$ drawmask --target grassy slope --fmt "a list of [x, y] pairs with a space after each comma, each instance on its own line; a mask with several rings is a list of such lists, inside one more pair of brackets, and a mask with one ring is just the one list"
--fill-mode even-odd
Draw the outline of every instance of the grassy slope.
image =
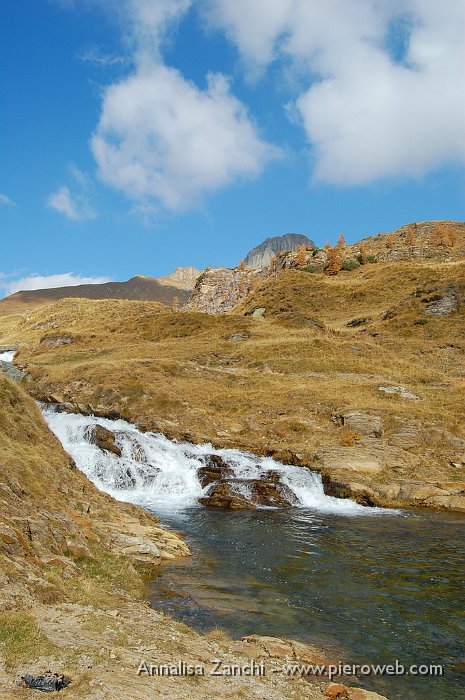
[[[266, 281], [235, 314], [220, 317], [197, 313], [173, 313], [153, 303], [69, 300], [35, 311], [27, 318], [6, 319], [2, 342], [23, 342], [17, 361], [28, 366], [30, 389], [40, 396], [53, 396], [101, 411], [111, 408], [139, 424], [178, 437], [246, 448], [259, 452], [292, 450], [310, 464], [316, 449], [332, 445], [364, 444], [331, 421], [332, 414], [351, 408], [379, 413], [384, 419], [386, 444], [403, 425], [420, 426], [419, 443], [407, 448], [421, 459], [414, 472], [401, 471], [401, 478], [456, 481], [460, 474], [449, 462], [459, 459], [465, 437], [463, 424], [464, 374], [464, 308], [446, 318], [425, 317], [425, 300], [454, 284], [463, 296], [464, 263], [400, 262], [393, 264], [373, 264], [333, 277], [288, 270]], [[380, 393], [379, 384], [401, 384], [424, 399], [414, 402]], [[73, 344], [49, 348], [43, 341], [56, 334], [70, 335]], [[268, 309], [264, 323], [243, 315], [262, 305]], [[347, 328], [347, 321], [368, 316], [373, 320], [358, 328]], [[396, 476], [387, 472], [378, 479], [387, 482]], [[326, 329], [306, 323], [315, 317]], [[229, 339], [237, 332], [246, 335], [246, 340]], [[382, 320], [386, 310], [390, 318]]]
[[[33, 699], [37, 692], [18, 687], [19, 677], [27, 673], [59, 672], [71, 675], [72, 685], [64, 692], [69, 700], [128, 700], [145, 700], [157, 694], [173, 698], [173, 679], [138, 677], [136, 672], [142, 658], [164, 664], [174, 663], [181, 658], [196, 665], [212, 658], [222, 658], [225, 663], [245, 663], [251, 658], [269, 657], [260, 645], [232, 641], [220, 633], [204, 637], [183, 625], [149, 608], [141, 599], [145, 591], [144, 579], [128, 558], [116, 556], [112, 550], [109, 531], [127, 533], [130, 525], [136, 523], [139, 531], [153, 525], [154, 520], [135, 507], [117, 503], [97, 490], [72, 464], [48, 429], [32, 399], [21, 389], [0, 376], [0, 694], [2, 700]], [[319, 688], [304, 681], [272, 676], [268, 679], [233, 678], [228, 686], [228, 698], [268, 697], [272, 700], [311, 698], [317, 700], [324, 697]], [[176, 682], [176, 697], [182, 700], [219, 696], [224, 690], [223, 679], [181, 679]], [[282, 661], [278, 659], [265, 662], [278, 667]]]

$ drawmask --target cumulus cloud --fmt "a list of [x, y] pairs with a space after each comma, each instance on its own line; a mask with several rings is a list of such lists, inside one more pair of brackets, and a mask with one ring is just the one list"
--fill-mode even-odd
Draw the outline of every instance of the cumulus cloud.
[[65, 215], [68, 219], [76, 221], [82, 220], [91, 219], [96, 217], [96, 212], [90, 204], [85, 196], [81, 194], [72, 194], [70, 190], [67, 186], [61, 186], [47, 198], [47, 206], [52, 209]]
[[15, 202], [10, 198], [7, 195], [0, 193], [0, 203], [11, 206], [16, 206]]
[[170, 27], [176, 24], [191, 6], [191, 0], [121, 0], [120, 7], [131, 35], [134, 70], [129, 76], [107, 88], [104, 93], [100, 119], [90, 142], [101, 179], [124, 193], [143, 207], [161, 206], [175, 211], [197, 205], [203, 197], [240, 179], [258, 177], [267, 162], [279, 155], [278, 149], [264, 141], [245, 107], [232, 93], [228, 79], [220, 74], [208, 74], [206, 88], [202, 89], [187, 79], [176, 69], [165, 64], [161, 54], [161, 45]]
[[[42, 275], [34, 274], [10, 281], [6, 282], [2, 282], [2, 286], [7, 294], [12, 294], [18, 291], [55, 288], [66, 286], [75, 286], [85, 284], [99, 284], [111, 281], [111, 279], [106, 277], [89, 277], [77, 275], [71, 272], [51, 275]], [[6, 274], [2, 277], [8, 277]]]
[[169, 209], [179, 209], [197, 202], [203, 194], [215, 191], [241, 177], [254, 177], [259, 175], [266, 162], [277, 155], [277, 150], [261, 140], [244, 106], [231, 94], [227, 80], [221, 75], [209, 75], [207, 90], [202, 90], [185, 79], [177, 70], [158, 64], [149, 64], [122, 82], [112, 86], [106, 91], [100, 122], [92, 141], [92, 149], [98, 165], [101, 179], [136, 199], [153, 198]]
[[345, 0], [244, 0], [208, 0], [209, 20], [224, 31], [238, 47], [244, 59], [250, 66], [262, 69], [278, 58], [290, 61], [307, 85], [293, 102], [310, 145], [315, 180], [348, 185], [365, 184], [380, 178], [398, 176], [418, 176], [444, 164], [465, 161], [465, 92], [463, 88], [465, 5], [461, 0], [445, 0], [439, 4], [434, 0], [359, 0], [349, 3]]

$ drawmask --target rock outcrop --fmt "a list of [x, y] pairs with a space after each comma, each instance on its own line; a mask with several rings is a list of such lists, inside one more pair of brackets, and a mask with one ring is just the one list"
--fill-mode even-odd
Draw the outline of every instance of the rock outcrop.
[[302, 245], [310, 247], [314, 247], [314, 243], [306, 236], [302, 234], [293, 233], [289, 233], [281, 236], [269, 237], [250, 251], [244, 259], [244, 263], [247, 268], [258, 269], [262, 269], [268, 267], [274, 255], [278, 253], [296, 250], [298, 246]]
[[193, 267], [186, 266], [184, 267], [176, 267], [174, 271], [163, 277], [156, 278], [160, 284], [179, 288], [185, 290], [193, 290], [197, 279], [201, 273], [201, 271]]
[[193, 293], [186, 306], [188, 311], [199, 311], [214, 314], [224, 313], [229, 311], [246, 298], [249, 293], [260, 283], [261, 274], [254, 270], [219, 268], [205, 270], [197, 280]]

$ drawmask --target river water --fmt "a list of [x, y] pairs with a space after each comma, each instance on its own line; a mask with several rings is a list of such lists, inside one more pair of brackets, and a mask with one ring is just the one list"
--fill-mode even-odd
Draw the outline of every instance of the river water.
[[[332, 659], [365, 664], [444, 664], [444, 677], [362, 677], [361, 684], [393, 699], [418, 698], [433, 700], [465, 698], [464, 516], [424, 511], [404, 511], [366, 508], [345, 500], [325, 496], [319, 474], [233, 450], [215, 450], [209, 445], [177, 444], [160, 435], [141, 433], [126, 422], [57, 413], [50, 407], [44, 409], [45, 419], [80, 468], [99, 487], [121, 500], [137, 503], [158, 514], [164, 523], [184, 533], [194, 552], [193, 558], [174, 565], [164, 565], [158, 579], [152, 583], [151, 603], [203, 632], [219, 626], [234, 637], [254, 633], [307, 640], [326, 650]], [[271, 468], [295, 494], [296, 506], [287, 510], [227, 511], [198, 507], [197, 500], [204, 492], [195, 474], [209, 453], [221, 456], [242, 480], [257, 478]], [[103, 452], [92, 443], [92, 428], [98, 423], [115, 433], [122, 457]], [[346, 678], [352, 686], [356, 679]]]

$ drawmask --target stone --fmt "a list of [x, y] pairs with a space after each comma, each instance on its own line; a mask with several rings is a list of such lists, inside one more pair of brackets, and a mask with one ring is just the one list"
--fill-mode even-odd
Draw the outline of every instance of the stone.
[[280, 638], [268, 636], [253, 635], [249, 635], [241, 639], [248, 643], [255, 643], [262, 647], [269, 656], [275, 658], [292, 658], [294, 655], [292, 644], [289, 642]]
[[210, 484], [225, 479], [233, 477], [233, 471], [229, 465], [218, 455], [206, 455], [203, 459], [205, 466], [199, 468], [197, 472], [197, 476], [203, 489]]
[[122, 453], [121, 449], [116, 444], [116, 437], [113, 432], [98, 424], [92, 428], [89, 437], [89, 441], [101, 449], [108, 451], [120, 457]]
[[360, 688], [347, 688], [348, 692], [348, 700], [388, 700], [386, 697], [372, 691], [368, 691]]
[[357, 327], [368, 324], [368, 323], [372, 321], [372, 317], [368, 316], [367, 317], [363, 317], [355, 318], [348, 322], [346, 324], [347, 327]]
[[259, 506], [274, 507], [288, 507], [294, 505], [297, 501], [295, 496], [288, 486], [278, 481], [274, 475], [271, 480], [263, 479], [257, 480], [253, 480], [251, 484], [251, 499], [254, 504]]
[[382, 393], [398, 395], [402, 398], [410, 400], [420, 401], [421, 397], [418, 396], [409, 390], [404, 387], [400, 386], [379, 386], [378, 388]]
[[341, 698], [348, 698], [348, 691], [347, 687], [339, 683], [329, 683], [326, 687], [324, 692], [325, 696], [332, 699]]
[[243, 301], [254, 287], [257, 280], [261, 279], [261, 273], [253, 270], [222, 268], [205, 270], [198, 278], [191, 296], [185, 307], [188, 311], [197, 311], [214, 314], [226, 313]]
[[425, 315], [432, 316], [438, 316], [442, 317], [447, 316], [456, 311], [458, 307], [458, 302], [457, 295], [453, 291], [449, 291], [441, 297], [428, 305], [424, 313]]
[[118, 533], [114, 535], [110, 545], [112, 550], [119, 555], [130, 557], [132, 560], [141, 564], [151, 564], [158, 565], [160, 561], [160, 552], [157, 546], [152, 540], [147, 537], [128, 535]]
[[252, 503], [246, 498], [235, 490], [233, 484], [230, 482], [222, 482], [215, 485], [208, 495], [198, 499], [199, 503], [205, 506], [209, 507], [229, 509], [235, 510], [240, 509], [253, 509], [254, 507]]
[[262, 307], [256, 309], [252, 312], [251, 317], [257, 320], [264, 320], [264, 317], [266, 312], [266, 308]]
[[244, 332], [238, 332], [225, 337], [225, 340], [236, 342], [246, 341], [247, 340], [251, 337], [251, 333], [247, 331], [242, 331]]
[[383, 422], [381, 416], [367, 413], [367, 412], [353, 410], [351, 411], [347, 411], [334, 418], [339, 420], [332, 419], [338, 424], [343, 426], [362, 435], [379, 438], [383, 436]]
[[64, 336], [54, 335], [52, 336], [47, 336], [43, 338], [40, 342], [41, 345], [48, 347], [58, 347], [64, 345], [72, 344], [75, 339], [69, 336]]
[[321, 449], [315, 454], [314, 459], [322, 469], [333, 470], [350, 470], [357, 473], [377, 474], [383, 471], [383, 464], [379, 458], [373, 454], [373, 451], [358, 447], [330, 447]]

